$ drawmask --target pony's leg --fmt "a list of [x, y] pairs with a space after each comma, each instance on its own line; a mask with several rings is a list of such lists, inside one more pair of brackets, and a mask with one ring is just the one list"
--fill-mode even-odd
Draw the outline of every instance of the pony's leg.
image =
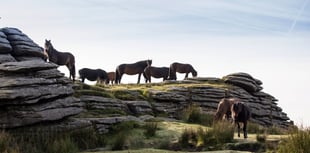
[[187, 72], [184, 79], [185, 81], [188, 77], [188, 73]]
[[121, 74], [119, 75], [118, 84], [122, 83], [121, 82], [121, 81], [123, 74]]
[[245, 121], [243, 126], [244, 138], [247, 138], [247, 129], [246, 131], [247, 127], [247, 121]]
[[141, 74], [140, 72], [138, 76], [138, 80], [137, 84], [141, 83], [140, 82]]
[[240, 137], [240, 126], [239, 122], [237, 122], [238, 130], [238, 137]]
[[69, 71], [69, 78], [71, 81], [72, 79], [74, 83], [75, 79], [74, 73], [76, 73], [72, 71], [74, 71], [74, 67], [72, 65], [68, 64], [66, 65]]

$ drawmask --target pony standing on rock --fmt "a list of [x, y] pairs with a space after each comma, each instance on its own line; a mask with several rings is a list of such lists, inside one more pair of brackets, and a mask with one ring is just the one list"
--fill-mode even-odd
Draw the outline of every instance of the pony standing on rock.
[[45, 52], [47, 53], [49, 61], [61, 66], [64, 65], [66, 65], [69, 70], [70, 74], [68, 78], [73, 80], [74, 83], [75, 79], [75, 58], [71, 53], [67, 52], [60, 52], [56, 50], [53, 46], [51, 42], [51, 40], [45, 40]]
[[108, 77], [108, 80], [106, 80], [106, 84], [109, 84], [111, 81], [112, 86], [115, 80], [115, 74], [116, 76], [115, 72], [109, 72], [107, 73]]
[[188, 78], [188, 74], [191, 73], [192, 73], [192, 76], [195, 77], [197, 76], [197, 72], [193, 67], [193, 66], [189, 64], [184, 64], [175, 62], [170, 65], [169, 74], [169, 80], [177, 80], [176, 73], [176, 72], [181, 73], [186, 73], [185, 78], [183, 79], [187, 79]]
[[151, 77], [158, 78], [163, 78], [163, 81], [167, 80], [169, 75], [169, 68], [167, 67], [157, 67], [149, 66], [145, 68], [144, 73], [143, 72], [145, 79], [146, 77], [146, 81], [144, 82], [148, 83], [147, 82], [151, 83]]
[[119, 65], [116, 69], [116, 77], [115, 82], [116, 84], [120, 84], [123, 74], [133, 75], [138, 74], [138, 80], [137, 84], [141, 83], [140, 82], [141, 74], [144, 73], [144, 69], [148, 66], [151, 66], [152, 62], [152, 60], [142, 60], [144, 61], [139, 61], [135, 63], [131, 64], [123, 64]]
[[85, 78], [90, 81], [96, 81], [96, 79], [98, 83], [105, 83], [106, 80], [108, 80], [108, 76], [106, 72], [107, 71], [105, 71], [101, 69], [95, 69], [83, 68], [79, 70], [79, 74], [82, 82], [84, 83]]

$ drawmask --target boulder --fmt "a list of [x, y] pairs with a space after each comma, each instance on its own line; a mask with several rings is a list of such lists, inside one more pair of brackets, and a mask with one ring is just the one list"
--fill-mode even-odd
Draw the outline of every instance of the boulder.
[[[0, 44], [0, 48], [2, 51], [0, 53], [10, 53], [14, 56], [24, 56], [39, 57], [43, 59], [45, 58], [43, 48], [38, 45], [31, 39], [25, 34], [20, 31], [19, 29], [13, 28], [2, 28], [1, 30], [0, 28], [0, 32], [4, 33], [4, 34], [6, 37], [7, 38], [1, 37], [3, 34], [0, 34]], [[5, 39], [7, 39], [9, 43], [10, 46], [7, 45]], [[1, 47], [1, 46], [5, 47], [7, 48], [2, 50]], [[10, 47], [12, 48], [10, 49], [9, 47]]]
[[256, 79], [255, 79], [250, 75], [246, 73], [234, 73], [223, 77], [222, 79], [223, 79], [225, 83], [233, 84], [234, 85], [242, 88], [251, 93], [258, 92], [262, 90], [263, 88], [259, 85], [262, 85], [262, 82], [260, 80]]

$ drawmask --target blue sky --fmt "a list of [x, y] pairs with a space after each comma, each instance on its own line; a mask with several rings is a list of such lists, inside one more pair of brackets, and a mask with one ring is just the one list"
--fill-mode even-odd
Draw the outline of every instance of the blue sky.
[[[305, 105], [309, 107], [308, 92], [310, 73], [310, 4], [309, 0], [189, 0], [97, 0], [64, 0], [60, 1], [52, 0], [12, 0], [0, 2], [0, 27], [15, 27], [20, 29], [42, 47], [45, 39], [51, 39], [55, 48], [61, 51], [71, 51], [76, 57], [78, 69], [85, 67], [94, 68], [101, 68], [112, 72], [118, 64], [125, 63], [131, 63], [139, 60], [152, 59], [154, 66], [168, 66], [174, 61], [190, 63], [198, 70], [198, 76], [207, 77], [221, 77], [230, 73], [239, 72], [246, 72], [263, 81], [264, 90], [279, 99], [279, 105], [295, 122], [310, 125], [310, 112], [305, 109], [301, 109], [299, 105]], [[137, 76], [124, 76], [124, 82], [136, 82]], [[68, 74], [67, 69], [61, 66], [60, 71]], [[179, 75], [180, 80], [185, 75]]]

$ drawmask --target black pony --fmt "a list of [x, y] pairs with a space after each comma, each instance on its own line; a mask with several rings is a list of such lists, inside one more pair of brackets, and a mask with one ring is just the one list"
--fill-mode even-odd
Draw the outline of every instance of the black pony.
[[163, 81], [167, 80], [169, 75], [169, 68], [167, 67], [157, 67], [149, 66], [145, 68], [144, 73], [143, 72], [145, 79], [146, 77], [146, 84], [149, 81], [151, 84], [151, 77], [158, 78], [163, 78]]
[[181, 73], [186, 73], [185, 78], [183, 79], [187, 79], [188, 78], [188, 74], [191, 73], [192, 73], [192, 76], [195, 77], [197, 76], [197, 71], [194, 69], [192, 65], [188, 64], [178, 63], [179, 62], [175, 62], [170, 65], [169, 74], [169, 80], [177, 80], [176, 73], [176, 72]]
[[109, 79], [108, 78], [107, 72], [101, 69], [95, 69], [83, 68], [79, 70], [79, 74], [82, 82], [84, 82], [85, 78], [90, 81], [96, 81], [96, 79], [98, 83], [105, 83], [105, 81]]
[[115, 82], [116, 84], [120, 84], [123, 74], [133, 75], [138, 74], [139, 74], [138, 79], [137, 85], [138, 83], [139, 85], [140, 81], [141, 75], [146, 67], [151, 65], [152, 64], [152, 60], [142, 60], [144, 61], [139, 61], [135, 63], [131, 64], [123, 64], [119, 65], [116, 69], [116, 73]]
[[75, 58], [71, 53], [67, 52], [60, 52], [56, 50], [53, 46], [51, 42], [51, 40], [45, 40], [45, 52], [47, 53], [49, 61], [61, 66], [62, 65], [66, 65], [69, 70], [70, 74], [68, 78], [73, 80], [74, 83], [75, 79]]
[[247, 138], [247, 122], [250, 118], [251, 117], [251, 113], [249, 107], [245, 105], [245, 104], [241, 102], [236, 102], [238, 103], [234, 103], [231, 107], [231, 112], [234, 123], [237, 124], [238, 128], [238, 137], [240, 137], [240, 127], [239, 122], [242, 122], [243, 124], [244, 139], [245, 138]]

